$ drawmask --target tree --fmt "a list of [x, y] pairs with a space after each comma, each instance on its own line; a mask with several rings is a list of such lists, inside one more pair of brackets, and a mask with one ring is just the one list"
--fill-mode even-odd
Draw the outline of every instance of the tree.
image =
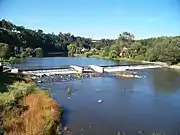
[[[94, 54], [100, 54], [104, 57], [109, 56], [114, 58], [115, 56], [130, 57], [136, 59], [142, 58], [142, 60], [159, 61], [166, 62], [171, 64], [175, 64], [180, 62], [180, 36], [169, 37], [165, 36], [156, 38], [152, 38], [137, 40], [134, 39], [134, 35], [128, 32], [124, 32], [120, 34], [116, 40], [105, 39], [97, 40], [91, 40], [90, 38], [86, 38], [78, 36], [77, 37], [69, 33], [62, 33], [56, 34], [52, 33], [52, 34], [48, 33], [48, 34], [44, 33], [43, 30], [34, 30], [28, 29], [23, 26], [17, 26], [10, 22], [3, 19], [0, 22], [0, 41], [1, 45], [0, 52], [0, 57], [20, 56], [19, 57], [29, 56], [36, 53], [36, 56], [41, 56], [43, 51], [43, 56], [49, 56], [49, 52], [61, 52], [64, 56], [68, 56], [68, 51], [71, 56], [75, 53], [81, 53], [82, 48], [88, 50], [89, 50], [93, 47], [97, 50]], [[4, 44], [8, 44], [5, 47]]]
[[68, 45], [67, 49], [68, 47], [68, 53], [71, 55], [69, 56], [74, 56], [72, 55], [76, 52], [76, 48], [77, 48], [75, 44], [72, 44]]
[[36, 57], [42, 57], [43, 56], [43, 52], [42, 48], [37, 48], [35, 49]]
[[102, 48], [102, 56], [104, 57], [109, 56], [109, 54], [110, 46], [106, 46], [103, 50]]
[[[91, 48], [92, 43], [91, 39], [82, 37], [76, 37], [73, 35], [69, 33], [61, 33], [61, 32], [58, 34], [57, 35], [53, 33], [52, 34], [48, 33], [49, 34], [44, 33], [43, 30], [37, 29], [39, 30], [34, 30], [28, 29], [23, 26], [17, 26], [8, 21], [4, 20], [0, 20], [0, 42], [8, 44], [13, 56], [18, 55], [20, 55], [20, 48], [23, 48], [24, 51], [26, 48], [30, 48], [34, 50], [37, 48], [42, 48], [43, 52], [43, 55], [47, 56], [50, 52], [59, 52], [63, 53], [64, 56], [67, 56], [68, 50], [67, 46], [71, 44], [76, 44], [76, 46], [78, 46], [82, 48]], [[15, 46], [18, 49], [14, 51]], [[24, 52], [23, 52], [24, 54], [26, 53]]]
[[110, 46], [110, 51], [113, 50], [114, 50], [119, 54], [120, 53], [120, 49], [119, 49], [118, 45], [114, 44]]
[[119, 47], [120, 53], [121, 58], [123, 55], [123, 53], [125, 53], [129, 56], [127, 57], [130, 57], [130, 53], [129, 52], [131, 45], [134, 41], [134, 35], [130, 33], [126, 32], [123, 32], [123, 33], [119, 35], [118, 39], [116, 41], [116, 45], [120, 46]]
[[5, 58], [11, 55], [10, 49], [8, 44], [2, 43], [0, 43], [0, 56], [1, 58]]
[[26, 48], [25, 52], [27, 57], [31, 56], [32, 52], [32, 50], [29, 46], [28, 48]]
[[116, 42], [116, 43], [119, 47], [120, 45], [121, 51], [123, 46], [124, 48], [124, 46], [129, 47], [130, 45], [134, 40], [134, 35], [130, 33], [126, 32], [121, 33], [123, 34], [119, 34], [119, 36]]
[[112, 50], [109, 52], [109, 56], [112, 58], [116, 58], [118, 56], [118, 52], [116, 50]]

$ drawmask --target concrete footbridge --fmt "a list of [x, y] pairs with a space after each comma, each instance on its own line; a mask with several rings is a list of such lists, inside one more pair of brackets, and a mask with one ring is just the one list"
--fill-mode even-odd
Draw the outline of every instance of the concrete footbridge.
[[24, 74], [26, 74], [38, 76], [47, 75], [64, 74], [70, 74], [81, 73], [98, 72], [98, 73], [111, 72], [111, 73], [114, 72], [130, 70], [138, 70], [145, 69], [158, 68], [162, 68], [162, 66], [156, 65], [115, 65], [103, 66], [91, 65], [85, 66], [69, 65], [70, 66], [62, 67], [44, 68], [24, 69], [26, 68], [19, 69], [15, 68], [13, 68], [12, 67], [11, 72], [16, 73], [16, 72], [20, 72]]

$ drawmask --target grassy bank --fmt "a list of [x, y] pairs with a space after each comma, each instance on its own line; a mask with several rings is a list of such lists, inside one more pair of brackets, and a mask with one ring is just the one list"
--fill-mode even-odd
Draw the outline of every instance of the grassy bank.
[[[128, 58], [125, 57], [121, 58], [119, 57], [113, 58], [106, 56], [104, 57], [100, 55], [92, 55], [92, 53], [87, 52], [83, 54], [79, 54], [75, 56], [78, 57], [85, 57], [96, 58], [109, 60], [122, 61], [136, 62], [139, 63], [146, 63], [146, 62], [141, 61], [143, 60]], [[168, 65], [167, 63], [163, 62], [148, 62], [147, 60], [147, 63], [149, 63], [160, 65], [166, 67], [173, 69], [175, 69], [180, 70], [180, 63], [179, 63], [175, 65]]]
[[[33, 81], [27, 77], [23, 77], [22, 75], [6, 74], [3, 73], [3, 77], [9, 78], [9, 80], [5, 82], [7, 85], [0, 88], [4, 88], [4, 90], [1, 90], [0, 97], [0, 105], [3, 121], [3, 125], [4, 133], [7, 135], [54, 135], [58, 134], [57, 129], [60, 122], [60, 119], [61, 109], [58, 105], [50, 96], [46, 91], [39, 89]], [[2, 80], [1, 78], [1, 84], [3, 84]], [[12, 81], [15, 80], [17, 81]]]

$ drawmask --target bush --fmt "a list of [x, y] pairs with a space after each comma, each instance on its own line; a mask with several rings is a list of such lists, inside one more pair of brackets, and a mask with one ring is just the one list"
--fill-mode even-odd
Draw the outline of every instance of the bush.
[[0, 106], [4, 106], [2, 107], [6, 110], [7, 110], [11, 109], [14, 106], [18, 105], [19, 99], [21, 99], [21, 98], [30, 94], [34, 92], [37, 88], [36, 89], [36, 84], [31, 82], [31, 83], [20, 82], [16, 82], [12, 84], [13, 85], [8, 86], [8, 92], [0, 93]]
[[23, 99], [24, 106], [28, 106], [28, 109], [23, 112], [20, 114], [16, 113], [16, 115], [14, 115], [14, 111], [17, 112], [21, 109], [18, 109], [9, 111], [4, 119], [4, 124], [5, 134], [10, 134], [15, 135], [19, 134], [20, 135], [55, 135], [57, 134], [56, 131], [58, 124], [59, 126], [60, 118], [60, 110], [61, 108], [59, 106], [53, 99], [49, 98], [46, 92], [42, 90], [38, 90], [36, 93], [29, 95]]
[[16, 82], [12, 84], [13, 85], [8, 86], [8, 90], [10, 94], [11, 94], [16, 98], [18, 98], [26, 96], [30, 94], [36, 90], [37, 88], [36, 89], [36, 84], [32, 82], [30, 83], [20, 82]]
[[15, 61], [16, 59], [16, 57], [12, 57], [12, 55], [9, 59], [10, 64], [11, 63]]
[[135, 56], [135, 59], [138, 60], [144, 60], [145, 58], [145, 56], [141, 55]]
[[109, 52], [109, 56], [112, 58], [116, 58], [118, 56], [118, 52], [116, 50], [112, 50]]
[[6, 107], [10, 107], [14, 105], [15, 103], [15, 99], [13, 95], [7, 92], [5, 93], [0, 93], [0, 106], [2, 106], [6, 108]]
[[85, 57], [89, 57], [93, 55], [93, 53], [91, 52], [86, 52], [85, 55]]
[[43, 55], [43, 49], [41, 48], [36, 48], [35, 51], [36, 57], [42, 57]]

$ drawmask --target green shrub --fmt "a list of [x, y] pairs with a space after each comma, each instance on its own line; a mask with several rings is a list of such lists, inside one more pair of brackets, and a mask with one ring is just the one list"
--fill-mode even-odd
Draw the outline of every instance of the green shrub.
[[135, 56], [135, 59], [138, 60], [144, 60], [145, 58], [145, 56], [141, 55]]
[[109, 56], [112, 58], [116, 58], [118, 56], [118, 52], [116, 50], [112, 50], [109, 52]]
[[16, 57], [12, 57], [12, 56], [9, 58], [9, 62], [12, 63], [16, 60]]
[[16, 98], [18, 98], [29, 95], [30, 94], [36, 90], [37, 88], [36, 89], [36, 84], [34, 83], [30, 83], [20, 82], [16, 82], [12, 84], [13, 85], [8, 86], [8, 90], [10, 94], [11, 94]]
[[36, 57], [42, 57], [43, 55], [43, 49], [41, 48], [36, 48], [35, 51]]
[[91, 52], [86, 52], [85, 55], [85, 57], [89, 57], [93, 55], [93, 53]]
[[4, 109], [8, 110], [12, 108], [13, 106], [18, 105], [21, 98], [28, 95], [32, 93], [36, 90], [37, 90], [36, 84], [34, 83], [17, 82], [16, 82], [14, 83], [13, 84], [8, 86], [8, 92], [0, 93], [0, 107], [1, 105]]
[[8, 107], [9, 106], [13, 106], [15, 103], [15, 99], [13, 95], [7, 92], [3, 93], [0, 93], [0, 106]]

